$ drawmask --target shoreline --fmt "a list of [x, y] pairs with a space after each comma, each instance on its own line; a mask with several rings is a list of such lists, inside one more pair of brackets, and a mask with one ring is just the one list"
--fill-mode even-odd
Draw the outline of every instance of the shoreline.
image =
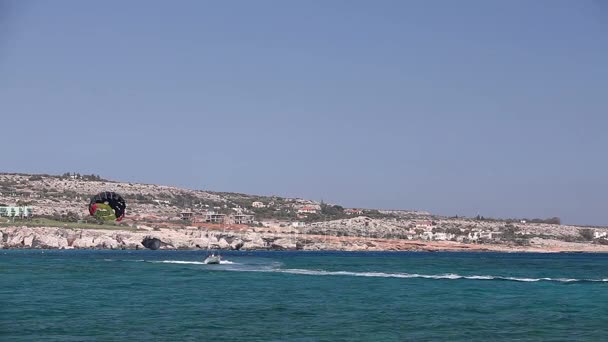
[[608, 253], [608, 245], [567, 242], [555, 240], [540, 241], [528, 246], [517, 246], [502, 244], [478, 244], [457, 242], [374, 238], [350, 236], [334, 236], [307, 234], [246, 232], [228, 232], [194, 229], [126, 230], [111, 230], [44, 227], [10, 226], [12, 227], [0, 227], [0, 249], [63, 250], [147, 250], [142, 241], [147, 238], [160, 240], [158, 250], [192, 251], [201, 250], [240, 251], [312, 251], [357, 252], [463, 252], [535, 253], [545, 254], [564, 253]]

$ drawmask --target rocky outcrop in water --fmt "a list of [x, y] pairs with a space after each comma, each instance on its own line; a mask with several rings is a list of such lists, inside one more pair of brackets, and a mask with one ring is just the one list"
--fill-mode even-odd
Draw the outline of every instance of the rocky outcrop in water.
[[156, 250], [160, 248], [161, 246], [161, 240], [157, 238], [147, 237], [145, 237], [141, 242], [143, 246], [147, 248], [152, 250]]

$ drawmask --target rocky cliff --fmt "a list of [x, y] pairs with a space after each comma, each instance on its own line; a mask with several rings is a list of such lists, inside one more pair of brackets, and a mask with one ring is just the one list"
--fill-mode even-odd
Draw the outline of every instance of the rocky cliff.
[[225, 232], [200, 229], [163, 229], [154, 231], [74, 229], [49, 227], [0, 227], [0, 248], [9, 249], [17, 248], [52, 249], [144, 249], [155, 244], [146, 244], [145, 240], [158, 239], [157, 249], [209, 249], [232, 250], [330, 250], [353, 251], [516, 251], [543, 252], [577, 251], [596, 252], [608, 252], [608, 246], [584, 243], [565, 242], [557, 240], [535, 239], [530, 246], [509, 246], [502, 244], [480, 244], [460, 243], [452, 241], [431, 241], [343, 236], [320, 235], [295, 233], [259, 232]]

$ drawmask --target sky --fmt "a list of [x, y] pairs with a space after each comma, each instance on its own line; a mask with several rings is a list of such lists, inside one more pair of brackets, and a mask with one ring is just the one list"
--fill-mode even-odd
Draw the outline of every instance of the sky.
[[442, 215], [543, 218], [558, 216], [565, 223], [608, 225], [608, 4], [595, 0], [390, 1], [386, 0], [228, 1], [15, 1], [0, 0], [0, 172], [61, 174], [65, 172], [94, 173], [108, 179], [179, 186], [194, 189], [307, 198], [350, 207], [423, 210]]

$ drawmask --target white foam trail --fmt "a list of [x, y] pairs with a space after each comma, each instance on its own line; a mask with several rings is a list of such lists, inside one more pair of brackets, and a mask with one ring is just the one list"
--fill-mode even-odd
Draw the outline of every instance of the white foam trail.
[[203, 265], [207, 265], [203, 262], [195, 261], [187, 261], [169, 260], [164, 260], [162, 261], [149, 261], [153, 263], [158, 263], [177, 264], [188, 264]]
[[279, 269], [272, 272], [306, 275], [329, 276], [345, 276], [368, 277], [395, 278], [414, 278], [455, 280], [459, 279], [478, 280], [501, 280], [523, 282], [536, 282], [540, 281], [559, 282], [565, 283], [572, 282], [608, 282], [608, 278], [600, 279], [584, 279], [562, 278], [535, 278], [513, 277], [508, 277], [485, 275], [474, 275], [468, 276], [450, 273], [446, 274], [432, 275], [419, 274], [399, 273], [367, 272], [332, 271], [298, 269]]
[[[190, 261], [170, 260], [163, 260], [161, 261], [149, 261], [153, 263], [158, 263], [177, 264], [184, 264], [203, 265], [208, 265], [201, 261]], [[222, 260], [221, 259], [220, 264], [235, 264], [234, 262], [227, 260]]]
[[[221, 269], [227, 271], [252, 272], [266, 272], [318, 276], [343, 276], [366, 277], [391, 278], [411, 278], [456, 280], [460, 279], [475, 280], [495, 280], [523, 282], [541, 282], [539, 281], [550, 282], [569, 283], [576, 282], [608, 282], [608, 278], [594, 279], [554, 278], [545, 277], [541, 278], [512, 277], [485, 275], [462, 275], [451, 273], [432, 275], [412, 273], [359, 272], [345, 271], [333, 271], [300, 269], [283, 269], [271, 266], [267, 266], [255, 265], [262, 268], [235, 268]], [[152, 263], [181, 264], [206, 265], [203, 261], [196, 261], [163, 260], [161, 261], [148, 261]], [[220, 264], [232, 265], [237, 263], [227, 260], [221, 260]], [[140, 262], [144, 260], [130, 260]], [[108, 262], [113, 259], [104, 259]]]

